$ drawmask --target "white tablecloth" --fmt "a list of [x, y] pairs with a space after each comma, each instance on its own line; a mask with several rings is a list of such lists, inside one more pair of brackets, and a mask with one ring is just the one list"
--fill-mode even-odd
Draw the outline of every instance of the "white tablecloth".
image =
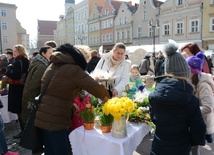
[[111, 136], [111, 133], [103, 133], [98, 129], [88, 130], [84, 130], [83, 126], [80, 127], [76, 129], [70, 133], [69, 137], [73, 152], [73, 155], [132, 155], [134, 151], [143, 139], [149, 132], [152, 128], [148, 125], [144, 123], [142, 124], [130, 123], [127, 127], [128, 136], [125, 138], [121, 139], [115, 138]]
[[4, 107], [0, 109], [2, 118], [4, 123], [8, 123], [12, 121], [13, 120], [17, 120], [18, 119], [17, 114], [16, 114], [9, 112], [8, 111], [8, 95], [4, 95], [6, 96], [0, 96], [0, 98], [2, 102]]

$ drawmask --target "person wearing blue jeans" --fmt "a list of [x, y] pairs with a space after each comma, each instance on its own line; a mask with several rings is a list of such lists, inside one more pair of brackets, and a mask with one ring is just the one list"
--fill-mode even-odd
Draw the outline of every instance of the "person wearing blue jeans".
[[8, 151], [8, 149], [4, 133], [4, 123], [2, 119], [1, 112], [0, 113], [0, 155], [18, 155], [19, 153], [18, 152], [14, 152]]

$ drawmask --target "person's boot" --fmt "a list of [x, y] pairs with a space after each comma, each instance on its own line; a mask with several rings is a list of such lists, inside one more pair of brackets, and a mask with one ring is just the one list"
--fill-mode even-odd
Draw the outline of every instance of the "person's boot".
[[208, 143], [213, 143], [213, 139], [211, 134], [206, 134], [206, 139]]

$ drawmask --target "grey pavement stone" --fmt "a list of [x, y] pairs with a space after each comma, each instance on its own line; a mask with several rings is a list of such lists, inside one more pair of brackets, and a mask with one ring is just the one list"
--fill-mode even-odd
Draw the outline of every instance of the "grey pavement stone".
[[[14, 121], [13, 121], [10, 123], [5, 124], [5, 134], [8, 145], [9, 150], [11, 151], [15, 151], [20, 153], [20, 155], [32, 155], [31, 150], [26, 149], [19, 146], [19, 139], [13, 139], [13, 136], [17, 135], [20, 132], [20, 128], [18, 122]], [[153, 136], [152, 134], [148, 134], [148, 135], [144, 137], [144, 138], [133, 154], [134, 155], [148, 155], [150, 154], [152, 139], [153, 141]], [[209, 143], [202, 147], [201, 148], [201, 155], [214, 155], [214, 143], [210, 144]], [[38, 153], [37, 155], [39, 155]]]

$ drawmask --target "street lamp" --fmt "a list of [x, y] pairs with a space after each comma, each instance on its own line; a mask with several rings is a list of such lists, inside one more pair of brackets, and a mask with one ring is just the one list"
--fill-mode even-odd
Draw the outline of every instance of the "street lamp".
[[79, 41], [80, 39], [81, 46], [83, 44], [83, 40], [85, 40], [85, 36], [80, 35], [81, 36], [78, 36]]
[[2, 24], [0, 19], [0, 53], [2, 54], [3, 53], [2, 48]]
[[156, 27], [159, 28], [159, 22], [156, 18], [156, 20], [152, 19], [149, 21], [149, 25], [148, 23], [149, 27], [153, 28], [152, 29], [152, 33], [153, 41], [153, 50], [152, 57], [154, 65], [155, 67], [155, 54], [156, 56], [155, 51], [155, 29]]

